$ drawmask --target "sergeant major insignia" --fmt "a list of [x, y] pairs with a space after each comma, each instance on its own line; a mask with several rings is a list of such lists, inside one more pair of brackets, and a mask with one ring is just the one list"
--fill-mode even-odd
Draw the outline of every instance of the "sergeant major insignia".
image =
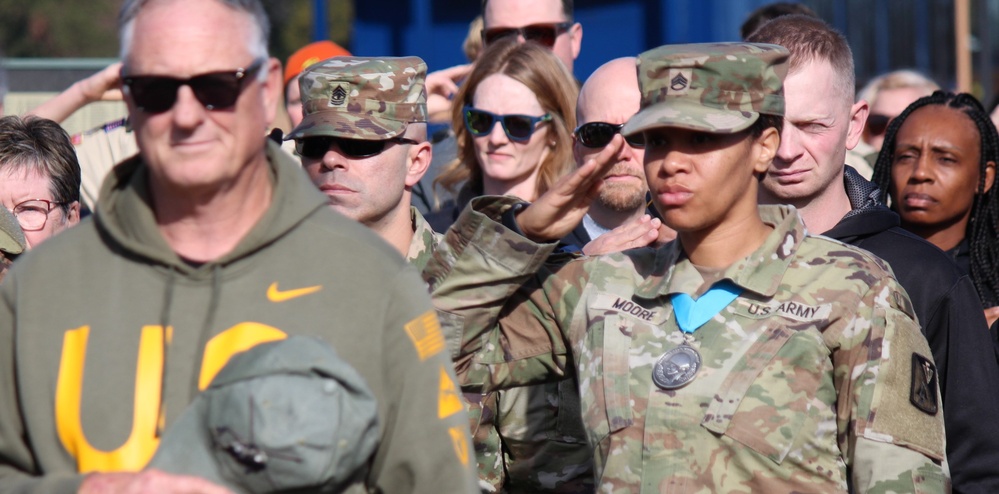
[[910, 402], [918, 409], [930, 415], [936, 415], [938, 410], [937, 391], [937, 374], [934, 363], [923, 356], [913, 353], [912, 358], [912, 378], [910, 392]]
[[336, 84], [330, 94], [329, 107], [344, 107], [347, 101], [349, 84], [347, 83], [336, 83]]

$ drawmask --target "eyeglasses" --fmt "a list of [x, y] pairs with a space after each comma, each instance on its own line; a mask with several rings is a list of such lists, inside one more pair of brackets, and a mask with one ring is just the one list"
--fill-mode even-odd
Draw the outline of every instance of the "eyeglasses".
[[328, 136], [314, 136], [295, 139], [296, 152], [303, 157], [313, 159], [322, 159], [327, 151], [331, 149], [335, 143], [343, 156], [350, 158], [365, 158], [377, 155], [383, 152], [389, 143], [419, 144], [419, 142], [411, 139], [398, 137], [384, 140], [370, 140], [352, 139]]
[[233, 71], [223, 71], [206, 73], [184, 79], [165, 76], [146, 75], [122, 76], [123, 87], [141, 111], [154, 114], [161, 113], [171, 109], [176, 101], [179, 88], [184, 85], [190, 87], [196, 98], [208, 110], [219, 110], [233, 107], [246, 84], [261, 68], [266, 60], [262, 58], [256, 60], [246, 69], [240, 68]]
[[529, 141], [536, 128], [536, 123], [552, 121], [552, 116], [548, 113], [538, 117], [516, 114], [500, 115], [466, 106], [463, 109], [465, 127], [473, 137], [480, 137], [488, 135], [492, 130], [496, 122], [500, 122], [506, 135], [511, 141], [520, 142]]
[[483, 43], [487, 45], [500, 39], [505, 37], [518, 35], [523, 36], [525, 40], [533, 41], [550, 48], [554, 47], [557, 37], [571, 28], [575, 24], [569, 21], [558, 23], [544, 23], [534, 24], [518, 28], [506, 27], [498, 27], [482, 30], [482, 35]]
[[50, 212], [55, 208], [63, 205], [66, 203], [52, 201], [41, 199], [32, 199], [21, 202], [13, 207], [12, 213], [18, 221], [20, 226], [23, 231], [38, 231], [44, 228]]
[[868, 117], [866, 124], [866, 128], [868, 133], [873, 136], [878, 136], [883, 135], [886, 131], [893, 118], [886, 115], [877, 114], [871, 113]]
[[[577, 127], [574, 132], [574, 137], [584, 146], [590, 148], [602, 148], [609, 144], [615, 135], [623, 128], [624, 124], [612, 124], [604, 122], [590, 122]], [[626, 142], [631, 146], [635, 148], [644, 148], [644, 141], [643, 137], [640, 133], [625, 137]]]

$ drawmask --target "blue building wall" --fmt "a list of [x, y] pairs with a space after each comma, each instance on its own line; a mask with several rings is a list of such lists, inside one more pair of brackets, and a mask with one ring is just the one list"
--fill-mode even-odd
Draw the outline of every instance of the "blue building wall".
[[[954, 77], [953, 0], [800, 0], [847, 36], [854, 51], [859, 85], [879, 73], [901, 68], [914, 68], [934, 78], [945, 87], [953, 86]], [[772, 0], [576, 0], [576, 18], [584, 28], [583, 46], [575, 67], [576, 77], [583, 80], [602, 63], [616, 57], [632, 55], [663, 44], [738, 40], [740, 26], [750, 12]], [[435, 70], [466, 62], [461, 47], [469, 23], [479, 11], [480, 0], [355, 0], [356, 17], [351, 47], [353, 53], [367, 55], [420, 55]], [[984, 51], [975, 55], [976, 73], [981, 74], [981, 96], [987, 97], [992, 93], [991, 46], [997, 37], [989, 35], [991, 12], [972, 12], [973, 22], [978, 28], [977, 38]]]
[[[576, 0], [576, 18], [584, 27], [583, 46], [575, 68], [577, 77], [583, 79], [604, 62], [613, 58], [631, 55], [662, 44], [737, 40], [739, 27], [748, 12], [767, 2], [759, 0]], [[371, 55], [379, 54], [390, 55], [414, 54], [425, 58], [432, 71], [465, 62], [461, 48], [469, 23], [479, 12], [479, 0], [358, 0], [351, 49], [353, 53]]]

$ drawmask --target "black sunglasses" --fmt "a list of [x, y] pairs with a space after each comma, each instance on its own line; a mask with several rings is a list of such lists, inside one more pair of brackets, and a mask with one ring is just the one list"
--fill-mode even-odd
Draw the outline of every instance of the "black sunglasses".
[[[609, 144], [615, 135], [623, 128], [624, 124], [612, 124], [604, 122], [590, 122], [580, 126], [575, 129], [574, 134], [577, 140], [584, 146], [590, 148], [602, 148]], [[644, 140], [641, 133], [625, 137], [627, 144], [635, 148], [644, 148]]]
[[463, 109], [465, 127], [473, 137], [480, 137], [488, 135], [492, 130], [496, 122], [500, 122], [507, 136], [511, 141], [520, 142], [529, 141], [536, 128], [536, 123], [545, 122], [552, 120], [552, 115], [547, 113], [539, 117], [514, 114], [500, 115], [466, 106]]
[[889, 124], [894, 118], [884, 115], [871, 113], [868, 117], [866, 124], [866, 127], [869, 134], [873, 136], [879, 136], [885, 133]]
[[398, 137], [384, 140], [365, 140], [326, 136], [314, 136], [295, 139], [295, 149], [300, 156], [312, 159], [322, 159], [335, 143], [343, 156], [350, 158], [364, 158], [374, 156], [383, 152], [389, 143], [419, 144], [419, 142], [411, 139]]
[[543, 45], [549, 48], [553, 47], [558, 36], [567, 31], [575, 24], [572, 22], [562, 22], [560, 23], [544, 23], [534, 24], [518, 28], [506, 27], [498, 27], [482, 30], [482, 35], [483, 43], [487, 45], [497, 40], [505, 37], [518, 35], [523, 36], [525, 40], [533, 41]]
[[172, 108], [176, 101], [179, 88], [184, 85], [190, 87], [196, 98], [208, 110], [218, 110], [230, 108], [234, 105], [246, 84], [263, 66], [265, 59], [256, 59], [247, 69], [240, 68], [233, 71], [223, 71], [206, 73], [183, 79], [166, 76], [144, 75], [122, 76], [122, 83], [128, 94], [140, 110], [154, 114], [164, 112]]

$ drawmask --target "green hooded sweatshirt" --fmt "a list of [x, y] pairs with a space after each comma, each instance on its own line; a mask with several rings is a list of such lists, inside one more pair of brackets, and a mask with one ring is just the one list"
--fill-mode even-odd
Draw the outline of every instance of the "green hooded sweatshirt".
[[156, 227], [147, 187], [148, 170], [137, 157], [122, 164], [106, 179], [95, 216], [27, 254], [15, 264], [0, 288], [0, 493], [75, 493], [86, 472], [140, 471], [154, 454], [159, 438], [234, 353], [295, 333], [323, 338], [363, 377], [376, 396], [381, 440], [364, 479], [348, 491], [416, 492], [441, 493], [477, 492], [466, 416], [457, 393], [453, 369], [425, 287], [414, 269], [370, 230], [329, 210], [324, 199], [294, 162], [269, 143], [268, 153], [274, 190], [271, 207], [231, 253], [195, 268], [174, 254]]

